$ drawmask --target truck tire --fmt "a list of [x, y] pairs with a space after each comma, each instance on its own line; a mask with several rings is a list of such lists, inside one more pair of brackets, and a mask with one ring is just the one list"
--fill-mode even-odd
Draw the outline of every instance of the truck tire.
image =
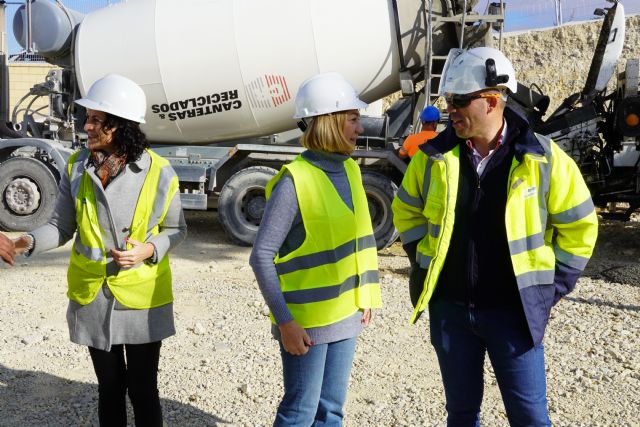
[[33, 158], [23, 157], [13, 157], [0, 164], [0, 228], [6, 231], [30, 231], [45, 223], [53, 212], [57, 191], [57, 180], [51, 170], [41, 162]]
[[262, 166], [253, 166], [241, 170], [230, 177], [222, 188], [218, 201], [218, 216], [224, 230], [229, 239], [235, 243], [245, 246], [253, 245], [266, 204], [265, 189], [266, 185], [278, 172], [274, 169]]
[[393, 216], [391, 208], [391, 204], [398, 188], [392, 180], [379, 173], [370, 171], [362, 171], [362, 180], [367, 198], [374, 234], [377, 244], [377, 249], [381, 250], [388, 247], [397, 240], [399, 235], [393, 223]]

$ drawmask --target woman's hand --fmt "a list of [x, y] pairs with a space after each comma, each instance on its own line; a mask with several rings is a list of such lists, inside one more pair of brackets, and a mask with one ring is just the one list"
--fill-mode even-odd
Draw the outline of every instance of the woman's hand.
[[372, 316], [372, 310], [370, 309], [364, 309], [363, 316], [362, 314], [361, 322], [365, 327], [368, 326]]
[[121, 251], [114, 249], [111, 250], [111, 254], [117, 265], [123, 268], [129, 268], [151, 257], [154, 253], [155, 247], [150, 243], [139, 242], [130, 238], [127, 238], [127, 242], [133, 247], [129, 250]]
[[303, 355], [307, 353], [310, 347], [314, 344], [304, 329], [295, 322], [295, 320], [291, 320], [291, 321], [278, 325], [281, 335], [282, 345], [287, 352], [293, 355]]

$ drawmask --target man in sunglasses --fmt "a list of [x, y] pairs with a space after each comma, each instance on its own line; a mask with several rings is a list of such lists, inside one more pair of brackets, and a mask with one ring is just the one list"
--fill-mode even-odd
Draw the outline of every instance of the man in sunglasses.
[[550, 139], [533, 133], [527, 121], [505, 104], [508, 94], [518, 89], [513, 65], [499, 50], [483, 47], [468, 50], [453, 49], [446, 61], [439, 93], [446, 98], [449, 123], [447, 128], [427, 144], [423, 144], [409, 165], [393, 203], [394, 220], [411, 263], [410, 296], [415, 309], [411, 321], [415, 322], [424, 310], [429, 309], [431, 342], [438, 357], [445, 392], [449, 426], [479, 426], [483, 386], [483, 363], [488, 352], [511, 426], [550, 426], [547, 408], [543, 337], [552, 306], [572, 290], [591, 255], [597, 236], [597, 218], [589, 192], [576, 164]]

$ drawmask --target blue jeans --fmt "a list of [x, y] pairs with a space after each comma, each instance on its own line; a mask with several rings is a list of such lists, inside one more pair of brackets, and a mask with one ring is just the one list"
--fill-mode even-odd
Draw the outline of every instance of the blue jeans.
[[308, 352], [302, 356], [295, 356], [288, 353], [280, 346], [283, 365], [284, 395], [278, 408], [274, 425], [291, 427], [298, 426], [341, 426], [343, 417], [343, 406], [346, 399], [348, 383], [356, 344], [356, 337], [327, 344], [318, 344], [310, 347]]
[[507, 414], [511, 426], [534, 427], [551, 425], [548, 415], [546, 395], [546, 378], [544, 362], [544, 351], [542, 343], [533, 347], [522, 308], [510, 308], [480, 309], [463, 306], [436, 299], [429, 304], [431, 341], [437, 354], [445, 391], [448, 427], [479, 427], [481, 405], [483, 394], [483, 368], [485, 352], [489, 355]]

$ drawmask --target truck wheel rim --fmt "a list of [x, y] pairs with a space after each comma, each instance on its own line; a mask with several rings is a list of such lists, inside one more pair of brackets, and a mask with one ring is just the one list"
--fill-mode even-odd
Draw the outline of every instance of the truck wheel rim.
[[256, 226], [259, 226], [266, 204], [266, 200], [263, 188], [248, 189], [247, 191], [242, 199], [241, 208], [244, 219], [249, 223]]
[[21, 215], [30, 215], [38, 209], [40, 200], [40, 194], [37, 185], [32, 181], [26, 178], [16, 178], [8, 185], [5, 191], [5, 199], [8, 207], [15, 213]]
[[378, 232], [382, 227], [386, 221], [387, 214], [385, 206], [383, 201], [376, 194], [372, 193], [367, 193], [367, 197], [368, 207], [373, 227], [374, 234]]

